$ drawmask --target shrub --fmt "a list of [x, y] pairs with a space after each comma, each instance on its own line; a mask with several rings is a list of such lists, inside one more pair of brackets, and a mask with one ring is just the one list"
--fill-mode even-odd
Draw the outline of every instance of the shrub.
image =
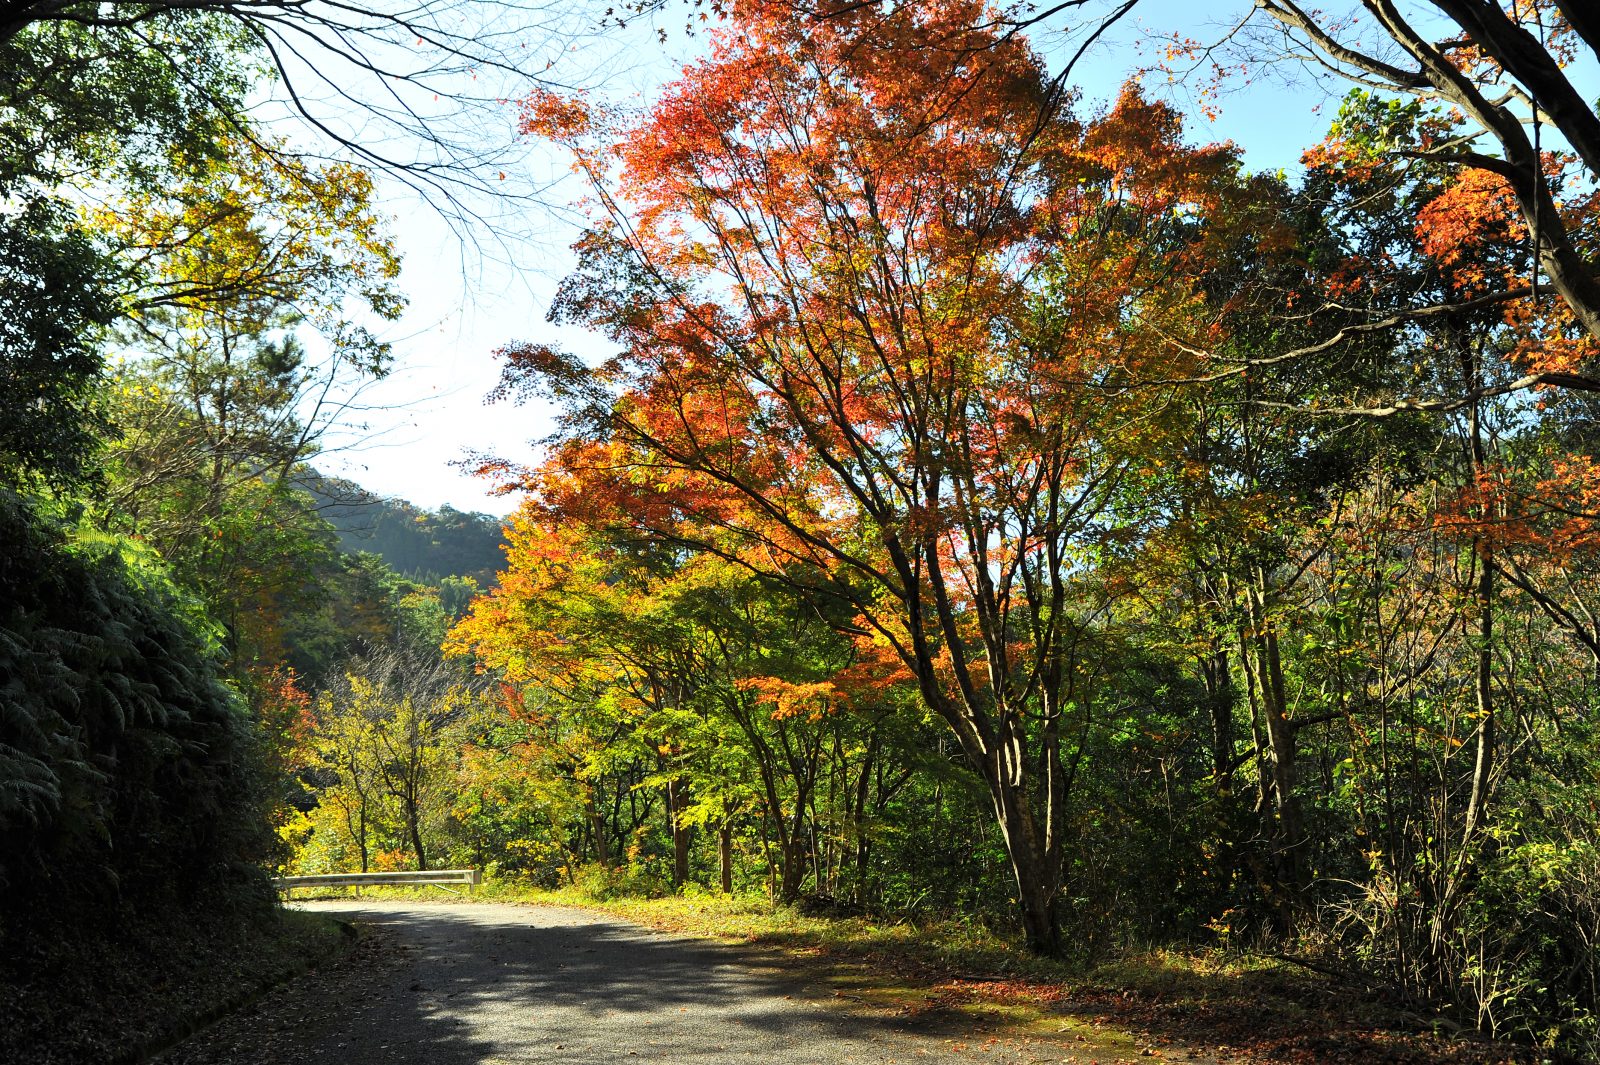
[[112, 540], [75, 543], [14, 493], [0, 501], [0, 655], [0, 937], [15, 934], [25, 918], [29, 926], [113, 916], [121, 909], [180, 902], [266, 913], [273, 899], [260, 865], [274, 844], [262, 810], [251, 735], [241, 701], [224, 681], [217, 639], [198, 610], [135, 545]]

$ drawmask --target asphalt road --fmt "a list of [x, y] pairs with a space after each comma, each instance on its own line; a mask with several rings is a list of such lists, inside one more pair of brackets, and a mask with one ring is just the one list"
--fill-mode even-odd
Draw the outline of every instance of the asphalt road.
[[852, 1009], [743, 951], [702, 940], [671, 936], [577, 910], [497, 904], [417, 904], [326, 902], [306, 906], [369, 926], [373, 932], [347, 957], [281, 987], [161, 1057], [162, 1065], [508, 1065], [515, 1062], [554, 1065], [648, 1061], [709, 1065], [815, 1065], [930, 1062], [1089, 1062], [1059, 1044], [993, 1040], [978, 1035], [918, 1030], [915, 1021], [879, 1010]]

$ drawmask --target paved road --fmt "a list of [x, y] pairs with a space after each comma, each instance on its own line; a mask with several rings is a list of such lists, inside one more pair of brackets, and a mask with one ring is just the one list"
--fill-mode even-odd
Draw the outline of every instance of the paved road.
[[516, 1062], [556, 1065], [650, 1061], [708, 1065], [842, 1065], [846, 1063], [981, 1062], [1029, 1063], [1110, 1060], [1050, 1044], [989, 1041], [983, 1035], [908, 1030], [914, 1022], [879, 1011], [855, 1010], [807, 989], [744, 952], [705, 941], [664, 935], [578, 910], [496, 904], [411, 904], [327, 902], [307, 906], [375, 929], [350, 957], [272, 992], [253, 1006], [179, 1046], [161, 1059], [163, 1065], [316, 1065], [509, 1065]]

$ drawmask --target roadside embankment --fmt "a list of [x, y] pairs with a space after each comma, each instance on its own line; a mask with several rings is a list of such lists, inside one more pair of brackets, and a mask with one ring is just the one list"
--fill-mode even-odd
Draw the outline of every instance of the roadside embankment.
[[217, 915], [201, 921], [170, 913], [159, 919], [131, 914], [107, 923], [116, 934], [79, 928], [37, 928], [28, 930], [0, 950], [0, 1060], [42, 1065], [136, 1063], [243, 1004], [266, 989], [341, 952], [353, 936], [352, 928], [326, 916], [284, 909], [252, 920], [231, 920]]

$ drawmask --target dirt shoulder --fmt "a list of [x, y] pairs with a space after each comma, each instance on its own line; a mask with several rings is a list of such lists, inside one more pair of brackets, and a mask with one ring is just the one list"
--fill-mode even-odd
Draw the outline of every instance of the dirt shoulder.
[[304, 912], [288, 911], [251, 922], [216, 920], [200, 923], [173, 914], [159, 921], [130, 915], [115, 925], [115, 936], [87, 934], [80, 929], [37, 930], [25, 941], [6, 943], [0, 963], [0, 1061], [25, 1061], [33, 1065], [111, 1065], [138, 1062], [243, 1004], [262, 991], [346, 950], [349, 938], [337, 921]]

